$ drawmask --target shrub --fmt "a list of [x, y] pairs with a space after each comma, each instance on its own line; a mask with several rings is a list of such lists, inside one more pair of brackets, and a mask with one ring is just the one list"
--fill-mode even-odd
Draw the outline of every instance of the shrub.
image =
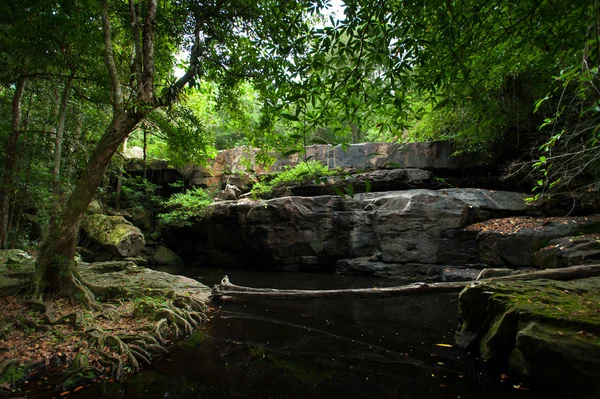
[[251, 193], [254, 198], [260, 198], [271, 193], [277, 188], [288, 184], [320, 179], [324, 177], [334, 175], [338, 173], [337, 171], [329, 168], [329, 167], [318, 161], [306, 161], [308, 162], [303, 162], [293, 167], [286, 167], [286, 170], [278, 173], [270, 180], [264, 180], [255, 184], [252, 189]]
[[159, 220], [166, 225], [180, 227], [190, 225], [195, 221], [199, 220], [206, 214], [207, 208], [213, 201], [212, 196], [205, 190], [197, 187], [189, 190], [187, 192], [174, 194], [167, 200], [163, 202], [163, 206], [171, 210], [167, 213], [163, 213], [158, 215]]

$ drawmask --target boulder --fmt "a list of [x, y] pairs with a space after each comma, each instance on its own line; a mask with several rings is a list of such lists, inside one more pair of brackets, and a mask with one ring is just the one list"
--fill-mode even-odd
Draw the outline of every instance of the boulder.
[[460, 228], [498, 213], [524, 213], [529, 208], [523, 201], [525, 194], [473, 189], [459, 189], [437, 190], [415, 189], [403, 191], [357, 194], [353, 198], [334, 196], [302, 197], [285, 197], [264, 201], [222, 202], [211, 205], [205, 218], [189, 229], [183, 229], [173, 236], [172, 245], [178, 252], [196, 260], [208, 255], [208, 262], [234, 266], [251, 265], [281, 268], [284, 264], [302, 266], [302, 257], [316, 257], [323, 267], [334, 264], [336, 260], [369, 256], [379, 252], [383, 263], [454, 264], [440, 261], [447, 258], [441, 253], [444, 231]]
[[156, 249], [152, 256], [153, 259], [156, 264], [165, 265], [179, 265], [183, 264], [182, 259], [174, 252], [164, 246], [159, 245]]
[[462, 291], [459, 298], [459, 316], [460, 328], [455, 339], [459, 345], [477, 352], [485, 363], [496, 366], [522, 379], [539, 390], [553, 392], [553, 397], [596, 398], [600, 393], [600, 314], [597, 307], [600, 302], [600, 276], [566, 282], [544, 280], [521, 282], [491, 282], [471, 284]]
[[574, 265], [596, 263], [600, 263], [600, 234], [590, 234], [586, 235], [565, 237], [549, 241], [549, 245], [541, 249], [534, 254], [534, 264], [541, 269], [564, 267]]
[[215, 199], [218, 200], [224, 201], [231, 200], [236, 200], [241, 193], [241, 191], [237, 186], [229, 184], [226, 184], [225, 188], [219, 192]]
[[139, 228], [135, 227], [131, 223], [121, 216], [109, 216], [101, 214], [92, 214], [84, 216], [81, 226], [87, 237], [115, 255], [123, 257], [130, 257], [137, 256], [145, 244], [144, 236]]
[[87, 212], [91, 214], [99, 214], [103, 213], [103, 206], [100, 200], [96, 199], [95, 199], [90, 202], [90, 203], [88, 207]]
[[152, 229], [153, 219], [151, 210], [145, 208], [139, 207], [131, 207], [125, 209], [121, 211], [121, 215], [124, 217], [134, 225], [145, 231]]
[[93, 293], [98, 296], [116, 297], [150, 296], [158, 294], [167, 295], [172, 294], [186, 296], [191, 295], [206, 303], [210, 294], [210, 288], [195, 280], [186, 277], [148, 269], [137, 265], [130, 261], [111, 261], [78, 265], [77, 270]]

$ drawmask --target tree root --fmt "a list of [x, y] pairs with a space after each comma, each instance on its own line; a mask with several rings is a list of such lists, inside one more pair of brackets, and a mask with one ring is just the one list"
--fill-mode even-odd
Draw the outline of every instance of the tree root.
[[4, 376], [9, 370], [15, 367], [18, 367], [20, 363], [19, 360], [15, 359], [8, 359], [1, 362], [0, 363], [0, 377]]
[[[120, 379], [123, 374], [125, 366], [129, 367], [133, 373], [139, 372], [141, 362], [149, 365], [153, 354], [169, 352], [160, 344], [158, 339], [148, 334], [110, 334], [97, 326], [93, 326], [86, 330], [87, 335], [92, 338], [93, 344], [102, 354], [101, 364], [111, 367], [111, 374], [113, 378]], [[119, 357], [110, 354], [103, 350], [107, 345], [113, 348]]]
[[174, 331], [175, 335], [179, 335], [182, 332], [187, 335], [191, 334], [194, 328], [209, 320], [205, 313], [209, 309], [206, 305], [199, 301], [191, 297], [185, 296], [177, 296], [171, 304], [163, 302], [158, 302], [146, 300], [139, 302], [133, 314], [139, 313], [143, 313], [151, 315], [154, 319], [158, 321], [153, 331], [154, 334], [160, 342], [165, 343], [162, 335], [163, 329], [168, 324]]

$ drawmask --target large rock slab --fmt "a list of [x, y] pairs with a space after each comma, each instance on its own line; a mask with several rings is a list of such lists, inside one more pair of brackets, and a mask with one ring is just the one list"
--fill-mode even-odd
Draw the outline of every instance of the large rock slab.
[[111, 216], [100, 214], [88, 214], [83, 219], [81, 226], [87, 237], [114, 254], [123, 257], [134, 257], [140, 254], [141, 250], [145, 244], [145, 238], [141, 231], [131, 223], [121, 216]]
[[[478, 254], [481, 262], [491, 266], [530, 267], [534, 265], [534, 253], [550, 244], [552, 240], [562, 237], [600, 232], [600, 215], [593, 215], [584, 217], [516, 218], [492, 220], [467, 227], [464, 233], [458, 234], [466, 237], [465, 248], [469, 248], [469, 242], [476, 245]], [[464, 252], [472, 254], [472, 250]], [[470, 239], [475, 235], [475, 240]]]
[[97, 296], [114, 297], [136, 297], [160, 295], [173, 295], [190, 296], [207, 303], [211, 289], [198, 281], [186, 277], [153, 270], [139, 266], [130, 261], [113, 261], [111, 262], [100, 262], [88, 264], [79, 264], [77, 270], [87, 285]]
[[301, 197], [286, 197], [263, 201], [246, 202], [242, 201], [217, 203], [212, 205], [203, 221], [188, 229], [181, 230], [173, 236], [172, 246], [183, 258], [197, 259], [204, 255], [212, 263], [234, 266], [266, 266], [294, 269], [309, 265], [313, 268], [315, 263], [332, 266], [336, 260], [381, 254], [381, 261], [385, 263], [405, 263], [438, 264], [443, 232], [450, 229], [456, 229], [491, 216], [508, 213], [524, 213], [528, 209], [523, 200], [526, 195], [517, 193], [474, 189], [459, 189], [437, 190], [416, 189], [404, 191], [358, 194], [352, 198], [335, 196]]
[[598, 398], [600, 394], [600, 315], [597, 308], [600, 302], [600, 277], [565, 282], [552, 281], [502, 282], [475, 283], [462, 290], [459, 299], [459, 315], [460, 327], [456, 339], [458, 344], [479, 353], [483, 361], [522, 378], [529, 384], [541, 390], [552, 392], [554, 397]]
[[600, 234], [589, 234], [585, 235], [559, 238], [549, 242], [548, 246], [544, 247], [534, 254], [534, 264], [541, 269], [552, 268], [567, 267], [572, 265], [585, 264], [600, 263]]

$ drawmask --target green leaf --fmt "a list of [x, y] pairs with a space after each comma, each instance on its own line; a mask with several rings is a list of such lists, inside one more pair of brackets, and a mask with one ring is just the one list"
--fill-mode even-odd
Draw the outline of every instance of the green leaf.
[[282, 113], [279, 115], [283, 118], [293, 121], [300, 121], [300, 120], [297, 116], [286, 113]]
[[295, 154], [299, 152], [299, 150], [295, 149], [291, 149], [286, 151], [281, 154], [281, 157], [284, 157], [289, 156]]

